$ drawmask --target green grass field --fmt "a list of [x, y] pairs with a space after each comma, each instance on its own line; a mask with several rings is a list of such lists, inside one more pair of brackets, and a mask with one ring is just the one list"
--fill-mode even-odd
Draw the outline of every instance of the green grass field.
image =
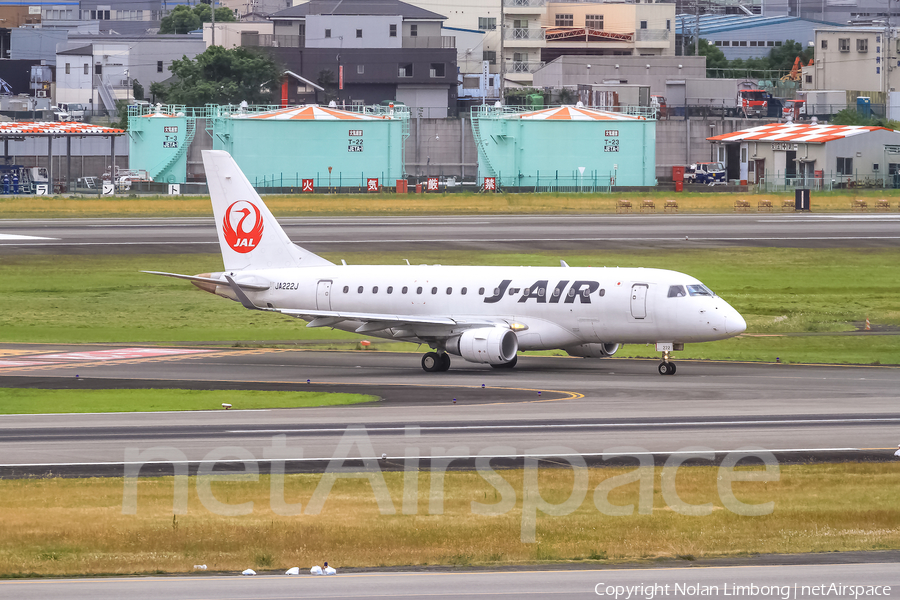
[[[653, 199], [660, 213], [667, 198], [676, 198], [679, 213], [712, 213], [733, 212], [735, 199], [746, 200], [755, 212], [759, 199], [771, 199], [774, 206], [780, 209], [783, 199], [793, 199], [793, 191], [774, 194], [735, 192], [720, 187], [721, 191], [701, 193], [691, 192], [676, 193], [667, 191], [595, 193], [554, 193], [490, 194], [466, 193], [397, 195], [390, 193], [343, 195], [334, 194], [270, 195], [265, 197], [265, 202], [276, 216], [329, 216], [471, 214], [552, 214], [615, 213], [618, 200], [630, 200], [636, 207], [645, 199]], [[154, 196], [100, 197], [95, 195], [78, 197], [55, 196], [51, 197], [7, 196], [0, 197], [0, 213], [6, 218], [167, 217], [209, 217], [212, 213], [208, 196]], [[838, 190], [830, 192], [812, 192], [812, 210], [819, 212], [848, 212], [852, 198], [866, 200], [874, 208], [876, 198], [888, 198], [895, 209], [900, 195], [897, 190]]]
[[251, 409], [292, 408], [343, 405], [377, 401], [377, 397], [358, 394], [234, 390], [218, 391], [171, 389], [151, 390], [146, 389], [138, 390], [111, 389], [107, 390], [49, 390], [18, 388], [0, 388], [0, 414], [96, 413], [113, 412], [191, 411], [202, 410], [222, 410], [222, 403], [232, 404], [232, 410]]
[[[601, 482], [634, 469], [588, 468], [586, 494], [575, 495], [572, 469], [540, 467], [535, 480], [542, 500], [558, 506], [574, 496], [570, 514], [555, 517], [536, 511], [534, 543], [523, 542], [524, 484], [523, 469], [495, 471], [508, 487], [501, 498], [513, 500], [507, 509], [500, 509], [501, 495], [476, 471], [448, 471], [443, 474], [442, 512], [430, 510], [431, 471], [419, 471], [412, 510], [407, 510], [404, 472], [384, 472], [384, 481], [396, 514], [382, 514], [367, 479], [341, 479], [334, 484], [320, 513], [309, 514], [310, 503], [322, 474], [287, 475], [277, 497], [269, 475], [208, 483], [218, 501], [232, 505], [253, 502], [250, 514], [231, 516], [211, 513], [201, 502], [197, 477], [189, 478], [186, 514], [173, 515], [174, 478], [141, 478], [137, 484], [136, 513], [122, 514], [128, 485], [120, 478], [77, 479], [55, 478], [0, 480], [0, 577], [189, 572], [194, 564], [207, 564], [210, 571], [277, 570], [328, 562], [338, 568], [416, 565], [500, 565], [542, 563], [603, 565], [668, 558], [692, 558], [780, 553], [866, 551], [900, 548], [899, 472], [895, 465], [883, 463], [849, 464], [785, 465], [767, 481], [738, 481], [731, 486], [737, 500], [747, 504], [773, 503], [770, 515], [743, 516], [726, 507], [717, 490], [718, 468], [701, 466], [680, 468], [674, 480], [681, 500], [694, 505], [711, 503], [710, 515], [689, 516], [672, 509], [662, 491], [660, 467], [647, 474], [653, 480], [650, 512], [637, 513], [641, 490], [637, 480], [611, 489], [608, 502], [626, 509], [626, 515], [614, 516], [597, 508], [594, 491]], [[288, 515], [273, 508], [273, 498], [301, 508], [301, 514]], [[494, 508], [498, 514], [475, 514], [473, 503]]]
[[[525, 265], [555, 265], [564, 257], [571, 266], [656, 267], [683, 271], [699, 278], [739, 310], [748, 321], [748, 334], [737, 339], [688, 346], [677, 358], [729, 359], [795, 362], [832, 362], [900, 364], [900, 345], [896, 336], [850, 336], [843, 333], [856, 330], [867, 317], [876, 329], [900, 327], [900, 249], [784, 249], [738, 248], [627, 252], [503, 254], [438, 251], [417, 253], [349, 253], [328, 255], [334, 261], [345, 259], [351, 264], [401, 264], [406, 257], [415, 263]], [[244, 310], [240, 305], [205, 293], [186, 282], [139, 273], [144, 269], [194, 274], [222, 269], [218, 254], [187, 255], [68, 256], [9, 256], [0, 265], [4, 293], [0, 297], [0, 342], [88, 343], [203, 342], [249, 345], [274, 342], [295, 343], [322, 348], [355, 348], [362, 336], [321, 328], [306, 328], [304, 322], [292, 318]], [[657, 356], [653, 347], [625, 346], [618, 356]], [[415, 347], [372, 339], [372, 349], [411, 350]]]

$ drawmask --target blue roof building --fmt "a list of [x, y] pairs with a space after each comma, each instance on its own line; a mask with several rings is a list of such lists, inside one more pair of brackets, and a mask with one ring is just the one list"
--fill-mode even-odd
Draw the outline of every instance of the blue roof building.
[[[728, 60], [739, 59], [762, 58], [775, 48], [780, 47], [787, 40], [798, 42], [805, 47], [815, 43], [815, 29], [825, 26], [832, 27], [839, 24], [790, 16], [734, 15], [724, 15], [706, 14], [699, 17], [700, 38], [705, 39], [719, 48]], [[676, 16], [676, 35], [692, 36], [696, 29], [696, 15], [681, 14]]]

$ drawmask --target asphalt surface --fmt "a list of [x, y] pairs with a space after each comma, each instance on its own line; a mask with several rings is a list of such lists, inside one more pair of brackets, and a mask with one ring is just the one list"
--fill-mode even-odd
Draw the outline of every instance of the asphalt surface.
[[[536, 250], [582, 251], [586, 248], [616, 250], [647, 248], [670, 249], [739, 246], [818, 248], [823, 247], [895, 247], [900, 241], [900, 214], [884, 213], [859, 214], [773, 213], [694, 215], [668, 214], [421, 217], [279, 218], [290, 239], [314, 252], [409, 251], [433, 248], [509, 252]], [[37, 254], [211, 253], [217, 251], [216, 226], [212, 218], [0, 220], [0, 255]]]
[[[522, 356], [515, 370], [503, 371], [456, 360], [448, 373], [424, 373], [415, 354], [318, 352], [298, 350], [258, 349], [66, 347], [6, 345], [0, 351], [0, 387], [81, 388], [181, 387], [185, 388], [349, 391], [379, 395], [379, 403], [340, 407], [268, 410], [223, 410], [214, 402], [209, 411], [193, 412], [0, 416], [0, 476], [14, 477], [55, 473], [74, 475], [120, 475], [129, 455], [153, 447], [174, 448], [174, 459], [198, 467], [219, 447], [241, 447], [260, 464], [276, 436], [285, 435], [290, 471], [323, 471], [339, 449], [363, 437], [370, 446], [355, 446], [349, 457], [378, 460], [380, 469], [402, 468], [413, 434], [422, 468], [437, 458], [452, 457], [455, 468], [471, 467], [478, 455], [498, 456], [499, 464], [518, 465], [529, 455], [579, 457], [591, 464], [606, 464], [604, 454], [626, 446], [660, 461], [704, 448], [713, 463], [742, 448], [759, 448], [775, 453], [778, 460], [891, 460], [900, 440], [899, 367], [819, 366], [679, 361], [678, 375], [663, 378], [656, 373], [656, 361], [616, 359], [599, 360]], [[141, 475], [172, 472], [168, 466], [141, 471]], [[163, 356], [157, 352], [185, 352]]]
[[666, 566], [659, 568], [626, 569], [477, 571], [461, 572], [384, 572], [342, 573], [338, 565], [338, 575], [326, 577], [309, 575], [305, 566], [300, 576], [271, 575], [241, 576], [198, 576], [0, 581], [0, 596], [23, 600], [53, 598], [96, 600], [127, 598], [134, 600], [283, 600], [289, 598], [334, 599], [365, 599], [384, 598], [427, 599], [576, 598], [603, 597], [621, 600], [657, 598], [670, 599], [709, 597], [718, 598], [799, 600], [825, 597], [890, 599], [900, 597], [900, 571], [895, 562], [864, 562], [855, 564], [798, 564], [703, 567]]

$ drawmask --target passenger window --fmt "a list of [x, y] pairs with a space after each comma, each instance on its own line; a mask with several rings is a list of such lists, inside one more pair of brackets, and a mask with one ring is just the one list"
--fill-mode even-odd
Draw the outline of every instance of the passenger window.
[[498, 296], [500, 293], [500, 289], [495, 287], [493, 293], [494, 296]]
[[452, 288], [450, 287], [449, 286], [446, 290], [446, 294], [449, 295], [453, 294], [452, 293]]
[[557, 297], [560, 295], [560, 291], [557, 287], [557, 289], [554, 289], [552, 293], [553, 297]]
[[392, 286], [388, 286], [386, 291], [388, 295], [389, 294], [392, 294], [393, 290], [393, 288]]
[[539, 297], [543, 297], [545, 294], [545, 288], [538, 288], [538, 295]]
[[374, 294], [377, 294], [378, 292], [378, 286], [374, 286], [372, 289], [372, 293]]
[[423, 290], [423, 288], [421, 287], [417, 287], [416, 293], [418, 294], [422, 294]]
[[686, 296], [685, 290], [683, 286], [679, 285], [674, 285], [669, 287], [668, 294], [668, 298], [678, 297], [682, 297]]
[[363, 286], [359, 286], [358, 289], [358, 293], [361, 294], [363, 293]]
[[599, 296], [601, 297], [605, 296], [605, 289], [601, 288], [599, 291]]
[[467, 291], [467, 289], [466, 287], [462, 287], [460, 291], [461, 295], [466, 295]]
[[433, 287], [431, 291], [432, 295], [433, 295], [437, 294], [438, 289], [437, 287]]
[[481, 287], [480, 289], [479, 287], [478, 294], [480, 295], [484, 295], [485, 288]]
[[407, 294], [408, 292], [408, 288], [409, 287], [406, 286], [402, 287], [401, 292], [403, 294]]
[[343, 293], [345, 293], [345, 294], [349, 292], [349, 286], [344, 286], [343, 289]]
[[687, 285], [690, 296], [714, 296], [715, 294], [710, 290], [703, 285]]

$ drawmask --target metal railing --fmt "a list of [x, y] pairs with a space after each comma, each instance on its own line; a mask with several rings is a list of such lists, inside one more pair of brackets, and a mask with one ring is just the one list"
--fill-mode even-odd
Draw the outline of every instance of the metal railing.
[[442, 49], [455, 48], [456, 44], [456, 40], [455, 36], [417, 36], [413, 37], [404, 37], [402, 40], [402, 48], [438, 48]]
[[543, 29], [531, 28], [514, 28], [508, 29], [504, 28], [503, 33], [505, 40], [530, 40], [541, 41], [545, 39], [545, 32]]
[[792, 174], [766, 172], [765, 177], [758, 183], [757, 192], [778, 192], [804, 188], [816, 191], [830, 191], [836, 189], [900, 189], [900, 173], [862, 173], [856, 172], [852, 174], [826, 173], [820, 173], [810, 176], [803, 176]]
[[503, 6], [512, 8], [521, 7], [544, 7], [546, 4], [546, 0], [503, 0]]
[[635, 41], [638, 42], [663, 41], [668, 41], [670, 38], [670, 31], [665, 29], [637, 29], [635, 32]]
[[242, 46], [261, 47], [273, 47], [296, 48], [301, 48], [305, 46], [305, 36], [295, 35], [254, 34], [242, 34], [241, 39]]
[[545, 66], [545, 63], [541, 61], [512, 61], [508, 70], [507, 73], [533, 73]]

